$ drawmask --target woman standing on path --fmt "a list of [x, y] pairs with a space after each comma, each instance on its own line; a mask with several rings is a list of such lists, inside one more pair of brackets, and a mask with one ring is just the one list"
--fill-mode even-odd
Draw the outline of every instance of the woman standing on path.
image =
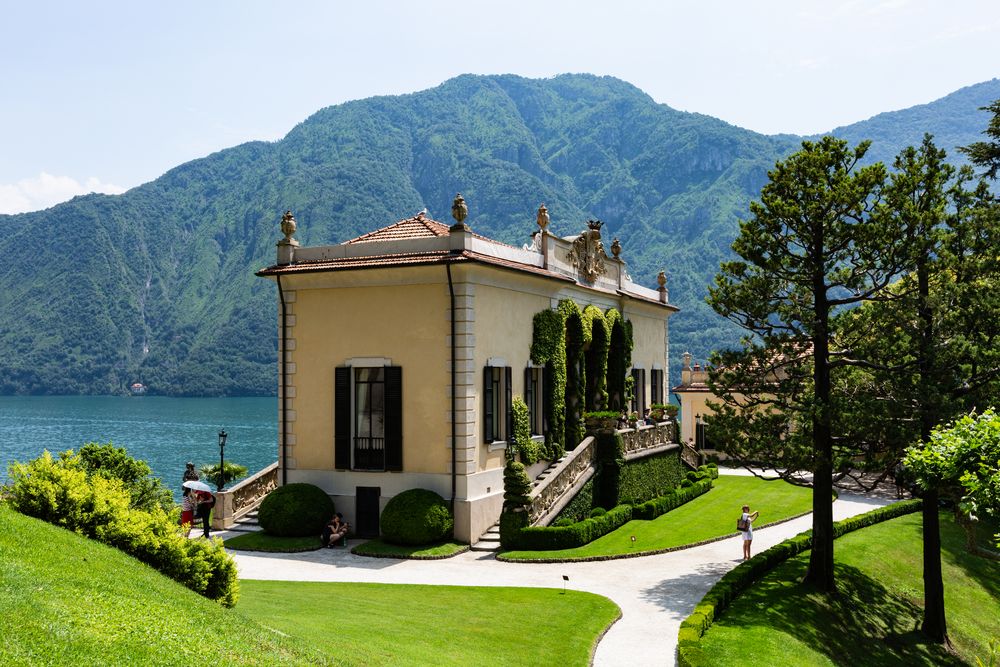
[[759, 512], [755, 511], [751, 513], [749, 505], [742, 505], [741, 526], [743, 550], [743, 560], [750, 560], [751, 545], [753, 537], [753, 531], [752, 522], [758, 518]]

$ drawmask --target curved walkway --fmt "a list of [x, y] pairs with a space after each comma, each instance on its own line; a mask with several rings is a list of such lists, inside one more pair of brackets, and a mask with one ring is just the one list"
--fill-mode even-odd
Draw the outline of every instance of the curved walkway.
[[[428, 561], [381, 559], [355, 556], [345, 549], [327, 549], [295, 554], [233, 552], [241, 578], [270, 580], [360, 582], [484, 586], [563, 587], [563, 575], [569, 576], [568, 588], [595, 593], [613, 600], [622, 610], [622, 617], [599, 642], [593, 663], [598, 666], [676, 665], [676, 640], [680, 623], [716, 581], [741, 561], [741, 539], [736, 536], [718, 542], [653, 556], [595, 562], [543, 564], [507, 563], [496, 561], [491, 554], [468, 552], [446, 560]], [[755, 529], [754, 554], [811, 527], [811, 515], [768, 528]], [[834, 504], [834, 520], [840, 520], [890, 503], [889, 499], [843, 493]]]

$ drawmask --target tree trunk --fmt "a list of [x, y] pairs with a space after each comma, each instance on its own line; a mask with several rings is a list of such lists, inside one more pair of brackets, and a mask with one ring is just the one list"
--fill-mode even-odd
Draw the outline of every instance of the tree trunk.
[[924, 618], [920, 631], [934, 642], [949, 644], [946, 626], [943, 579], [940, 554], [941, 548], [939, 521], [938, 495], [936, 491], [926, 491], [923, 496], [922, 504], [923, 530], [923, 573], [925, 598], [924, 603]]
[[813, 492], [813, 541], [809, 565], [804, 581], [812, 584], [822, 591], [829, 592], [835, 591], [834, 565], [834, 548], [832, 500], [832, 471], [831, 466], [827, 461], [826, 465], [817, 465], [814, 473]]
[[813, 289], [815, 324], [812, 340], [813, 352], [814, 406], [812, 422], [813, 434], [813, 524], [812, 547], [809, 565], [804, 581], [812, 584], [823, 592], [835, 592], [833, 519], [832, 510], [832, 417], [830, 409], [831, 379], [829, 360], [829, 311], [823, 259], [825, 248], [823, 227], [821, 223], [815, 226], [812, 250], [816, 272], [813, 278]]
[[[946, 625], [944, 591], [941, 562], [941, 544], [938, 499], [938, 494], [936, 490], [924, 492], [922, 504], [923, 524], [923, 578], [925, 598], [923, 622], [921, 628], [922, 633], [934, 642], [948, 644]], [[937, 402], [932, 391], [934, 380], [932, 373], [935, 363], [934, 344], [934, 324], [929, 298], [930, 292], [929, 283], [928, 258], [925, 254], [917, 261], [917, 271], [919, 298], [918, 313], [921, 323], [921, 332], [918, 351], [919, 379], [921, 390], [920, 418], [921, 422], [921, 443], [930, 443], [931, 432], [938, 420], [934, 409]]]

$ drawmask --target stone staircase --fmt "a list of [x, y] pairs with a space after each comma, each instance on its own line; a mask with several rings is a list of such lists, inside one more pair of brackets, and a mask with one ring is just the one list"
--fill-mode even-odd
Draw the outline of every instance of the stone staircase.
[[470, 547], [470, 550], [480, 552], [491, 552], [496, 553], [501, 549], [500, 538], [499, 523], [495, 524], [484, 533], [477, 542]]
[[239, 519], [229, 528], [227, 530], [240, 533], [259, 532], [261, 528], [258, 521], [258, 513], [256, 509], [253, 510]]
[[[496, 553], [501, 549], [500, 538], [499, 523], [496, 523], [485, 532], [475, 544], [471, 545], [470, 550], [480, 552], [491, 552]], [[550, 475], [554, 472], [559, 465], [565, 460], [566, 455], [553, 462], [540, 473], [538, 475], [533, 482], [533, 487], [537, 487]]]

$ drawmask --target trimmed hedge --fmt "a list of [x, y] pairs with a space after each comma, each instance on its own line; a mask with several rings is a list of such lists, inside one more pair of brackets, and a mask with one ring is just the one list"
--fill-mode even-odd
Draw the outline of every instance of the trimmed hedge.
[[425, 489], [410, 489], [391, 498], [382, 512], [380, 523], [383, 540], [391, 544], [404, 545], [422, 545], [436, 543], [451, 536], [454, 526], [454, 520], [448, 505], [440, 495], [433, 491]]
[[618, 502], [634, 504], [640, 503], [666, 495], [679, 486], [683, 480], [685, 465], [681, 462], [679, 452], [675, 451], [631, 461], [622, 466], [618, 472]]
[[[786, 560], [812, 548], [812, 531], [808, 530], [772, 547], [742, 563], [726, 574], [716, 583], [695, 607], [694, 612], [682, 622], [678, 634], [678, 664], [682, 667], [702, 667], [708, 665], [701, 647], [701, 638], [731, 602], [750, 586]], [[894, 504], [834, 523], [833, 530], [834, 538], [838, 538], [849, 532], [918, 511], [921, 507], [921, 501], [917, 499]]]
[[632, 517], [632, 506], [620, 504], [601, 516], [586, 519], [568, 526], [533, 526], [524, 528], [517, 533], [513, 545], [503, 545], [507, 548], [525, 550], [553, 550], [573, 548], [586, 544], [614, 530], [628, 522]]
[[648, 501], [633, 507], [633, 519], [652, 520], [680, 506], [709, 491], [713, 485], [710, 477], [683, 488], [679, 488], [668, 494]]
[[262, 502], [258, 511], [258, 521], [265, 532], [272, 535], [290, 537], [300, 537], [320, 534], [324, 526], [334, 514], [335, 506], [329, 495], [319, 487], [306, 483], [292, 483], [277, 488], [269, 493]]

